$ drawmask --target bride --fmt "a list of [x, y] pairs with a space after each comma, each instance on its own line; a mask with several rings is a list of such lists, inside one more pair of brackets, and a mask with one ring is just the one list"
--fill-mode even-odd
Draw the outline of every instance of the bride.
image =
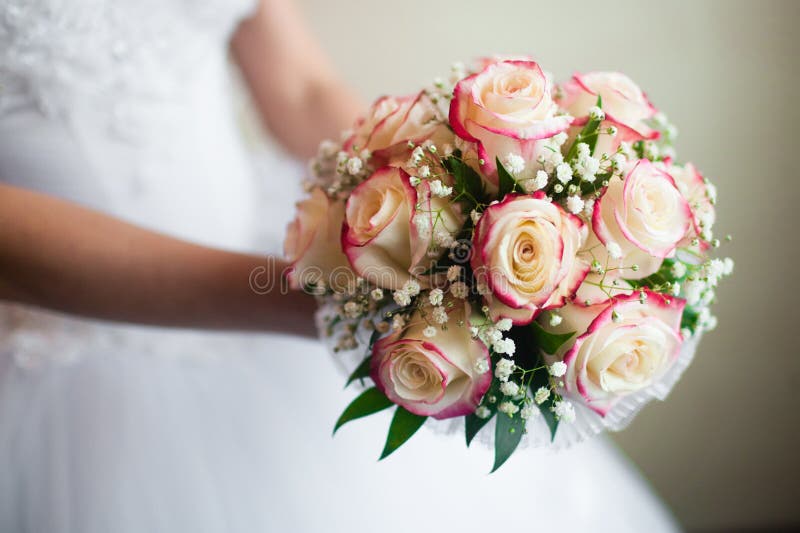
[[[276, 156], [254, 168], [239, 135], [230, 105], [227, 54], [230, 48], [269, 130], [296, 157], [310, 156], [319, 141], [348, 126], [361, 106], [333, 74], [288, 0], [148, 0], [0, 0], [0, 299], [0, 531], [46, 533], [481, 531], [491, 528], [522, 531], [674, 531], [674, 522], [630, 464], [602, 438], [555, 455], [526, 449], [510, 460], [515, 464], [487, 477], [491, 451], [464, 447], [462, 440], [422, 433], [384, 462], [375, 462], [389, 421], [377, 415], [330, 436], [333, 421], [349, 399], [329, 357], [312, 337], [314, 300], [301, 294], [256, 294], [247, 283], [251, 272], [265, 263], [258, 253], [277, 253], [299, 175]], [[278, 276], [283, 263], [271, 256], [267, 276]]]

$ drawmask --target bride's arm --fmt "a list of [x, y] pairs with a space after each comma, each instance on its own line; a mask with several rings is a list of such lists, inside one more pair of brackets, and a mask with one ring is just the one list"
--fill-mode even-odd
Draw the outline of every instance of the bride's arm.
[[337, 76], [326, 57], [311, 35], [291, 0], [261, 0], [258, 11], [240, 25], [232, 40], [233, 55], [244, 75], [262, 118], [268, 128], [287, 149], [297, 156], [306, 158], [314, 154], [320, 141], [326, 138], [337, 139], [340, 131], [350, 127], [362, 107], [358, 98]]
[[[269, 330], [313, 336], [314, 298], [297, 291], [281, 291], [281, 278], [285, 263], [279, 260], [223, 251], [192, 244], [139, 228], [103, 214], [39, 193], [0, 184], [0, 298], [89, 317], [157, 325], [222, 329]], [[255, 270], [259, 291], [251, 289], [250, 277]]]

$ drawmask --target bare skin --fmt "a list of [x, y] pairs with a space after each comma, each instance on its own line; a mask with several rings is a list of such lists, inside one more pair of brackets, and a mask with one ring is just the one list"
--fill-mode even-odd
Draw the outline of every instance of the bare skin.
[[321, 140], [327, 138], [337, 138], [341, 131], [351, 126], [354, 119], [362, 109], [361, 103], [336, 75], [328, 60], [303, 23], [300, 15], [290, 0], [262, 0], [258, 11], [240, 26], [232, 40], [232, 52], [244, 75], [265, 124], [292, 153], [303, 158], [314, 155]]
[[[92, 318], [163, 326], [239, 330], [261, 330], [313, 336], [314, 298], [299, 292], [280, 291], [280, 275], [287, 265], [279, 259], [234, 253], [196, 245], [126, 223], [112, 217], [53, 197], [12, 186], [0, 185], [0, 299]], [[351, 125], [361, 106], [357, 98], [337, 79], [289, 0], [263, 0], [257, 14], [242, 23], [232, 40], [233, 54], [247, 81], [263, 120], [280, 142], [298, 157], [312, 155], [319, 141]], [[259, 283], [276, 287], [264, 293], [252, 290], [250, 280], [255, 268]]]

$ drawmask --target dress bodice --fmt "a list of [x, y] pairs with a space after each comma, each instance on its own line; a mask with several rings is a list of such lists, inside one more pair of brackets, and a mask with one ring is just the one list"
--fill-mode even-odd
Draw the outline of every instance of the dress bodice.
[[[173, 236], [216, 247], [262, 253], [278, 251], [281, 238], [300, 173], [291, 161], [259, 151], [256, 158], [244, 143], [233, 104], [235, 83], [227, 60], [229, 39], [238, 22], [255, 8], [256, 0], [0, 0], [0, 181], [58, 196]], [[11, 360], [31, 369], [55, 361], [78, 361], [83, 353], [100, 351], [99, 346], [141, 353], [179, 355], [224, 354], [224, 338], [215, 335], [96, 322], [0, 303], [0, 366]]]
[[254, 7], [251, 0], [2, 0], [0, 4], [0, 74], [6, 93], [0, 102], [6, 106], [18, 103], [22, 95], [33, 101], [46, 113], [67, 113], [78, 98], [90, 96], [95, 102], [113, 106], [117, 117], [124, 115], [123, 108], [136, 104], [142, 105], [163, 103], [164, 99], [179, 98], [189, 90], [208, 59], [224, 53], [226, 43], [238, 20]]
[[195, 241], [228, 248], [248, 248], [254, 215], [252, 170], [240, 139], [231, 104], [231, 82], [227, 60], [227, 42], [238, 21], [255, 7], [251, 0], [0, 0], [0, 180], [64, 197], [142, 225]]

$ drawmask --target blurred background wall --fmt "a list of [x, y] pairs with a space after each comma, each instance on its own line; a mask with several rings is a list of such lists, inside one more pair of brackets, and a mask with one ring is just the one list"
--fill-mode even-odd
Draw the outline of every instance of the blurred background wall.
[[719, 328], [704, 339], [699, 355], [667, 403], [648, 406], [628, 430], [615, 436], [688, 529], [725, 531], [800, 523], [800, 400], [800, 368], [796, 321], [800, 316], [793, 304], [798, 295], [793, 276], [799, 261], [797, 224], [800, 175], [797, 141], [800, 137], [799, 1], [570, 1], [496, 0], [481, 2], [447, 0], [297, 0], [326, 50], [349, 82], [366, 98], [414, 90], [439, 75], [446, 76], [451, 62], [493, 53], [528, 53], [561, 80], [577, 70], [621, 70], [633, 77], [679, 128], [678, 159], [694, 161], [720, 188], [716, 234], [735, 236], [720, 252], [736, 258], [736, 273], [719, 288]]

